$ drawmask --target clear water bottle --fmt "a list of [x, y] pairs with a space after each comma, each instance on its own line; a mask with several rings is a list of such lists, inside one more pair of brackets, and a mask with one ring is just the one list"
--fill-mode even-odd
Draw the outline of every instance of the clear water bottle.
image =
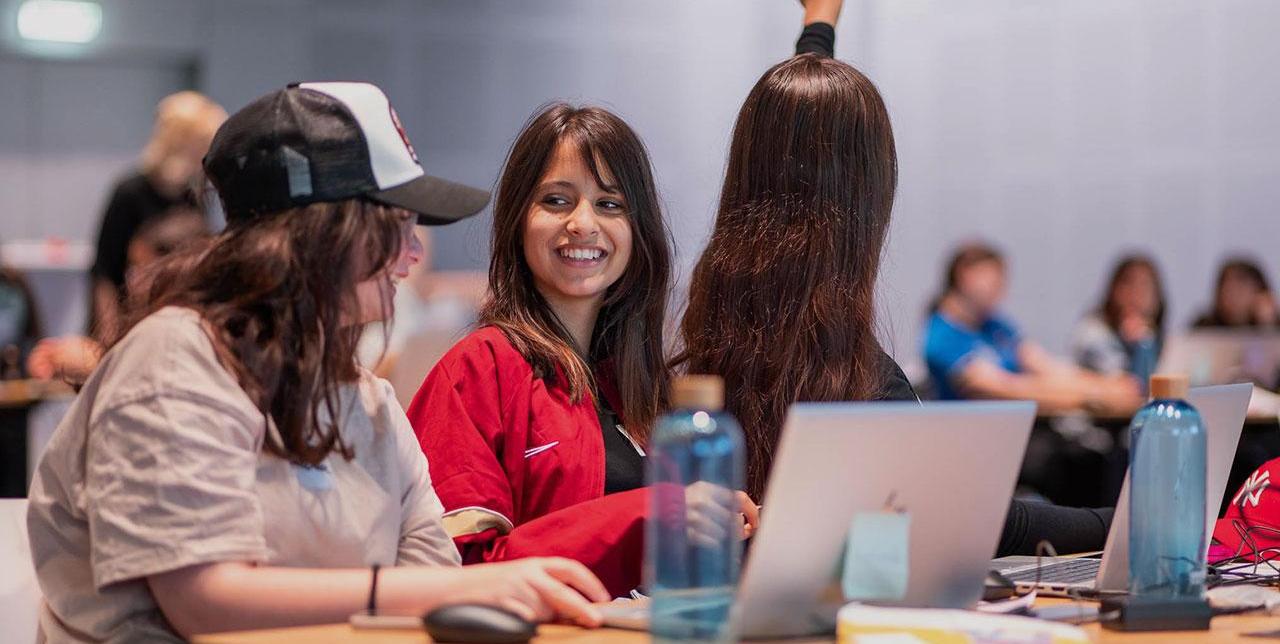
[[1156, 375], [1150, 381], [1152, 400], [1135, 415], [1130, 427], [1130, 476], [1129, 601], [1155, 600], [1160, 601], [1203, 600], [1205, 587], [1206, 473], [1206, 429], [1199, 412], [1185, 401], [1189, 383], [1186, 377]]
[[645, 587], [651, 598], [651, 630], [654, 641], [728, 642], [736, 639], [730, 628], [730, 612], [742, 561], [742, 520], [735, 494], [744, 487], [744, 441], [737, 420], [723, 412], [723, 381], [717, 376], [684, 376], [672, 382], [672, 411], [659, 419], [650, 443], [647, 459], [647, 480], [650, 486], [650, 517], [646, 527]]

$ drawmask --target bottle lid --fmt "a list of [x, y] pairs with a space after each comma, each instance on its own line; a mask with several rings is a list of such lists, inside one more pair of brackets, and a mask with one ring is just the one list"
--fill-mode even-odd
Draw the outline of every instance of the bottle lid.
[[692, 409], [697, 409], [709, 411], [718, 411], [723, 409], [724, 399], [724, 385], [723, 380], [720, 376], [712, 375], [683, 375], [675, 378], [672, 383], [671, 390], [671, 403], [673, 408]]
[[1185, 399], [1189, 389], [1189, 380], [1187, 376], [1179, 374], [1155, 374], [1150, 377], [1150, 392], [1153, 399]]

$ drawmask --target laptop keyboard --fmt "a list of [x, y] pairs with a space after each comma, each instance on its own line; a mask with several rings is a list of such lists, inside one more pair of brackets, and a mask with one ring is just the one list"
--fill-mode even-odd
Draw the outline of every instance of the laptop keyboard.
[[[1041, 583], [1068, 584], [1085, 582], [1095, 579], [1098, 573], [1101, 563], [1100, 559], [1082, 558], [1052, 560], [1039, 568], [1039, 579]], [[1037, 577], [1037, 570], [1034, 566], [1023, 570], [1011, 573], [1005, 573], [1005, 577], [1014, 582], [1035, 582]]]

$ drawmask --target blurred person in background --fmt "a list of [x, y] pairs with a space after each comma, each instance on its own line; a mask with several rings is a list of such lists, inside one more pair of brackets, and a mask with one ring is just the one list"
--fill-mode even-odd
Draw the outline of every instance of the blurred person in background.
[[42, 328], [34, 296], [25, 275], [20, 271], [4, 264], [0, 257], [0, 380], [24, 378], [23, 361], [36, 344], [42, 334]]
[[1158, 269], [1153, 258], [1143, 254], [1133, 254], [1121, 258], [1114, 268], [1100, 304], [1077, 324], [1072, 337], [1071, 353], [1077, 365], [1092, 372], [1105, 375], [1129, 373], [1141, 384], [1145, 384], [1154, 370], [1164, 343], [1166, 303], [1165, 293]]
[[[125, 280], [130, 296], [117, 308], [118, 313], [127, 316], [129, 310], [140, 304], [151, 286], [152, 270], [157, 261], [188, 245], [208, 238], [210, 232], [207, 221], [199, 210], [187, 205], [178, 205], [150, 218], [141, 226], [128, 244]], [[40, 340], [27, 358], [27, 369], [31, 377], [42, 379], [60, 379], [76, 386], [84, 382], [100, 360], [104, 344], [109, 344], [114, 338], [85, 336], [65, 336]]]
[[1280, 326], [1280, 315], [1275, 298], [1264, 272], [1258, 262], [1242, 257], [1235, 257], [1227, 260], [1221, 267], [1217, 279], [1213, 307], [1195, 320], [1193, 327], [1199, 329], [1224, 328], [1249, 329], [1275, 329]]
[[1127, 413], [1141, 405], [1140, 386], [1129, 374], [1101, 375], [1090, 373], [1052, 355], [1035, 342], [1023, 337], [1015, 325], [999, 312], [1008, 291], [1005, 258], [994, 248], [981, 242], [962, 245], [948, 262], [942, 291], [931, 310], [924, 334], [924, 357], [939, 398], [944, 400], [977, 398], [1022, 399], [1037, 401], [1043, 410], [1058, 411], [1081, 409]]
[[195, 207], [202, 177], [201, 162], [217, 129], [227, 117], [224, 109], [203, 95], [193, 91], [183, 91], [165, 97], [158, 103], [152, 135], [142, 152], [138, 168], [117, 182], [113, 189], [104, 213], [97, 238], [95, 259], [90, 271], [91, 303], [88, 335], [99, 342], [109, 341], [117, 333], [123, 304], [128, 295], [127, 273], [130, 243], [145, 223], [177, 206]]

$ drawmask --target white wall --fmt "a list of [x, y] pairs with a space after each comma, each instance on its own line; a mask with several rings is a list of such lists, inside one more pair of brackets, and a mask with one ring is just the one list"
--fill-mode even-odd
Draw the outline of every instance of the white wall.
[[902, 169], [900, 192], [882, 286], [882, 305], [892, 323], [899, 350], [915, 348], [921, 308], [937, 286], [949, 247], [961, 239], [983, 237], [996, 241], [1010, 256], [1013, 281], [1009, 310], [1029, 334], [1056, 348], [1063, 347], [1077, 316], [1097, 299], [1114, 257], [1124, 249], [1147, 249], [1159, 258], [1171, 297], [1173, 326], [1180, 329], [1209, 298], [1218, 260], [1228, 251], [1243, 250], [1261, 257], [1275, 279], [1280, 226], [1280, 83], [1274, 65], [1280, 58], [1280, 3], [1258, 0], [1048, 1], [960, 3], [932, 0], [878, 0], [870, 4], [869, 40], [856, 48], [855, 58], [880, 85], [894, 119]]
[[[1014, 278], [1010, 309], [1031, 335], [1059, 348], [1080, 311], [1095, 299], [1109, 261], [1123, 247], [1156, 250], [1170, 283], [1175, 323], [1206, 301], [1215, 262], [1230, 248], [1267, 255], [1280, 233], [1274, 205], [1280, 197], [1280, 88], [1273, 65], [1280, 57], [1280, 4], [1262, 0], [1090, 0], [946, 2], [939, 0], [851, 0], [839, 32], [838, 54], [867, 71], [885, 94], [897, 132], [903, 177], [881, 287], [885, 333], [900, 359], [914, 358], [922, 307], [935, 287], [946, 250], [959, 240], [981, 235], [1009, 250]], [[195, 61], [197, 85], [232, 109], [287, 82], [304, 79], [368, 79], [387, 88], [429, 172], [491, 186], [514, 134], [536, 106], [555, 97], [605, 104], [630, 121], [650, 147], [683, 267], [693, 263], [709, 229], [732, 121], [748, 89], [765, 68], [789, 54], [797, 32], [800, 6], [790, 0], [543, 0], [538, 2], [385, 0], [107, 0], [104, 39], [95, 55], [124, 60]], [[486, 260], [488, 217], [438, 231], [438, 263], [447, 268], [481, 267]], [[62, 217], [91, 239], [105, 180], [66, 187]], [[0, 236], [43, 234], [45, 220], [19, 221], [0, 186]], [[16, 0], [0, 0], [0, 49], [18, 49], [9, 25]], [[96, 169], [102, 178], [118, 174], [115, 160]], [[0, 85], [0, 105], [23, 102]]]

